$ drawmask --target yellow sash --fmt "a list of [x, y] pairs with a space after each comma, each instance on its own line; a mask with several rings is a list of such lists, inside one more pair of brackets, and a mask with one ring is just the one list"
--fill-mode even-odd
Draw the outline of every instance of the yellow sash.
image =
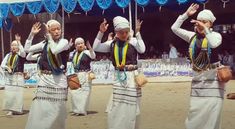
[[[119, 57], [119, 48], [118, 43], [115, 43], [114, 48], [114, 56], [117, 69], [118, 68], [123, 68], [125, 66], [126, 62], [127, 52], [129, 44], [126, 42], [124, 45], [123, 49], [122, 47], [122, 56], [123, 57]], [[122, 59], [121, 65], [119, 61], [121, 59], [119, 58], [123, 58]]]
[[8, 56], [7, 66], [11, 68], [13, 70], [14, 70], [17, 64], [18, 60], [18, 54], [14, 54], [10, 53], [9, 58]]
[[84, 53], [84, 51], [83, 51], [79, 54], [80, 53], [76, 52], [73, 58], [73, 62], [72, 60], [74, 67], [80, 64], [81, 59]]

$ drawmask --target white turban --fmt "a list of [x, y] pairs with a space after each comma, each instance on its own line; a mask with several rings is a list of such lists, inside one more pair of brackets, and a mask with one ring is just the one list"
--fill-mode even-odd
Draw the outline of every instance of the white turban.
[[125, 18], [120, 16], [116, 16], [113, 20], [113, 23], [115, 31], [119, 31], [123, 29], [129, 29], [130, 28], [129, 21]]
[[18, 47], [19, 45], [19, 44], [17, 40], [13, 40], [11, 43], [11, 44], [16, 43]]
[[84, 43], [85, 42], [83, 38], [79, 37], [75, 39], [75, 44]]
[[209, 10], [206, 9], [200, 12], [199, 13], [197, 17], [197, 20], [202, 20], [211, 21], [213, 23], [216, 19], [213, 13]]
[[54, 24], [62, 25], [56, 20], [49, 20], [46, 25], [49, 27]]

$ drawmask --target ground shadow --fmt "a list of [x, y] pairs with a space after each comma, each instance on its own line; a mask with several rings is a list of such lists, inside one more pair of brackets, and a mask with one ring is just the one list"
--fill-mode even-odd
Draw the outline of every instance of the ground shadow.
[[99, 112], [95, 111], [87, 111], [87, 113], [88, 115], [93, 114], [97, 114]]

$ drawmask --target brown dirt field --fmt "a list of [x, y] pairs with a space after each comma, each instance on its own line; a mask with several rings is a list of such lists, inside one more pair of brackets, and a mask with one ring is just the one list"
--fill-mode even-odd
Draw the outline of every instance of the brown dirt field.
[[[141, 110], [141, 118], [140, 129], [185, 129], [184, 125], [184, 121], [187, 115], [189, 104], [190, 82], [185, 82], [181, 83], [150, 83], [146, 85], [143, 89], [142, 105]], [[67, 118], [67, 129], [107, 129], [107, 114], [104, 112], [110, 96], [112, 87], [109, 85], [100, 86], [95, 85], [92, 89], [91, 98], [89, 108], [89, 114], [86, 116], [70, 116], [70, 100], [68, 101], [67, 106], [68, 117]], [[235, 101], [225, 99], [222, 118], [222, 129], [235, 129]], [[13, 116], [12, 118], [4, 117], [0, 117], [0, 129], [24, 129], [27, 120], [28, 114], [23, 115]], [[32, 100], [33, 96], [34, 88], [25, 89], [24, 96], [24, 109], [29, 110]], [[230, 81], [227, 85], [227, 89], [226, 93], [235, 92], [235, 81]], [[0, 90], [0, 106], [2, 103], [4, 90]], [[6, 113], [0, 110], [0, 115], [4, 115]]]

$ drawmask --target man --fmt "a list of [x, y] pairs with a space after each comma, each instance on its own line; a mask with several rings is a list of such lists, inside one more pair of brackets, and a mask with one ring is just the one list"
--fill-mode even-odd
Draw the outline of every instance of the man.
[[[66, 52], [69, 48], [68, 40], [61, 38], [61, 26], [59, 22], [55, 20], [50, 20], [45, 24], [46, 30], [46, 35], [45, 33], [46, 40], [43, 41], [32, 46], [32, 41], [34, 37], [41, 29], [41, 24], [39, 23], [34, 24], [31, 30], [31, 32], [26, 42], [25, 46], [25, 50], [30, 53], [31, 57], [27, 56], [27, 59], [37, 59], [39, 68], [40, 71], [38, 75], [39, 77], [39, 81], [38, 86], [35, 93], [36, 94], [31, 106], [27, 124], [25, 129], [65, 129], [66, 114], [66, 110], [67, 92], [68, 94], [67, 85], [67, 79], [65, 75], [65, 72], [67, 60], [67, 54]], [[41, 51], [41, 55], [33, 55], [33, 53], [37, 53]]]
[[211, 49], [219, 46], [222, 42], [222, 38], [220, 34], [211, 30], [213, 23], [216, 19], [212, 12], [209, 10], [204, 10], [198, 13], [197, 20], [191, 20], [191, 23], [193, 23], [195, 28], [194, 27], [195, 32], [189, 31], [181, 28], [181, 26], [186, 19], [196, 13], [199, 7], [199, 4], [192, 4], [184, 14], [179, 16], [175, 23], [171, 27], [172, 31], [178, 36], [183, 39], [190, 44], [189, 49], [190, 58], [192, 63], [192, 66], [194, 73], [192, 81], [191, 90], [190, 107], [189, 111], [188, 116], [185, 123], [186, 125], [186, 129], [220, 129], [221, 119], [221, 112], [223, 103], [224, 89], [224, 83], [218, 81], [217, 76], [217, 70], [211, 68]]
[[169, 57], [170, 59], [177, 58], [178, 58], [178, 54], [177, 50], [174, 46], [173, 44], [169, 44], [170, 49], [169, 53]]

